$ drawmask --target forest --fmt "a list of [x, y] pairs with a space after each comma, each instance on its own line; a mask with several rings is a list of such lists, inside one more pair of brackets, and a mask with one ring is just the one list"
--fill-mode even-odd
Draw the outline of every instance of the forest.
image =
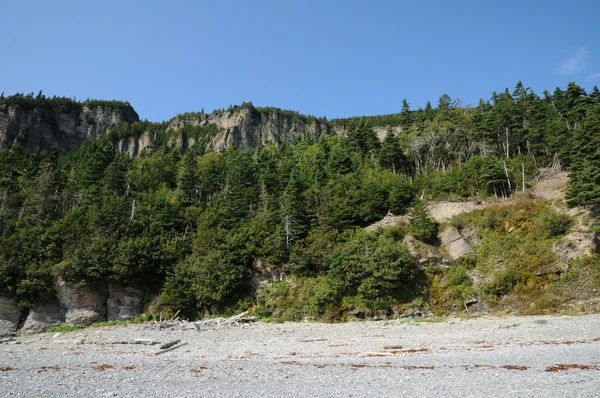
[[[368, 312], [387, 311], [417, 299], [428, 301], [434, 293], [432, 271], [418, 267], [402, 240], [408, 234], [423, 242], [436, 243], [439, 226], [429, 218], [425, 205], [430, 200], [480, 200], [509, 197], [528, 190], [540, 169], [552, 166], [568, 170], [570, 178], [566, 196], [569, 206], [585, 206], [597, 210], [600, 205], [600, 92], [596, 86], [588, 93], [576, 83], [539, 95], [519, 82], [514, 89], [496, 92], [473, 107], [443, 94], [436, 105], [414, 110], [405, 99], [397, 114], [323, 121], [333, 128], [343, 126], [347, 135], [323, 134], [317, 142], [302, 138], [279, 146], [260, 145], [250, 152], [232, 146], [217, 153], [206, 144], [217, 132], [213, 127], [189, 127], [185, 132], [168, 131], [168, 123], [126, 123], [95, 142], [85, 142], [74, 151], [43, 150], [31, 154], [18, 144], [0, 155], [0, 289], [14, 293], [23, 309], [31, 307], [42, 293], [52, 290], [52, 281], [57, 275], [79, 284], [110, 280], [143, 287], [152, 306], [193, 318], [250, 308], [263, 318], [339, 320], [358, 308]], [[115, 151], [115, 140], [150, 130], [166, 135], [185, 134], [196, 136], [196, 144], [184, 151], [163, 141], [133, 158]], [[287, 277], [287, 282], [272, 283], [258, 290], [253, 278], [257, 259]], [[72, 107], [82, 103], [65, 99], [47, 99], [40, 97], [0, 96], [0, 105], [43, 106], [50, 101]], [[409, 214], [409, 225], [366, 233], [365, 228], [388, 214]], [[484, 293], [497, 298], [518, 287], [523, 273], [494, 281]], [[446, 278], [456, 287], [465, 285], [464, 268], [478, 267], [479, 256], [463, 264], [454, 264]], [[501, 216], [487, 227], [496, 234], [501, 226]], [[118, 106], [120, 102], [89, 102], [90, 106]], [[381, 141], [373, 128], [385, 126], [387, 133]]]

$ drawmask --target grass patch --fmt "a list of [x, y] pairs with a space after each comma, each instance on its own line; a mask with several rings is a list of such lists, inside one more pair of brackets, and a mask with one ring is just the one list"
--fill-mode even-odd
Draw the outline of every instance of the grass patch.
[[86, 328], [86, 326], [80, 325], [74, 325], [62, 324], [51, 328], [46, 331], [49, 333], [65, 333], [77, 331], [81, 330]]

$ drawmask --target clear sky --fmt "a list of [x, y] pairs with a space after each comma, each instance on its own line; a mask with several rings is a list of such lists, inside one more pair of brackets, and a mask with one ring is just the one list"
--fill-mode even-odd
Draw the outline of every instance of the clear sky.
[[399, 112], [403, 97], [415, 108], [423, 107], [428, 99], [435, 106], [443, 93], [473, 104], [508, 86], [512, 90], [519, 79], [539, 93], [575, 81], [588, 90], [600, 82], [600, 0], [408, 1], [343, 1], [339, 0], [269, 1], [258, 0], [222, 1], [134, 1], [122, 0], [86, 1], [48, 0], [3, 1], [0, 13], [0, 90], [7, 94], [37, 92], [41, 89], [48, 96], [129, 100], [144, 120], [161, 121], [183, 112], [216, 109], [250, 100], [257, 106], [274, 106], [329, 118]]

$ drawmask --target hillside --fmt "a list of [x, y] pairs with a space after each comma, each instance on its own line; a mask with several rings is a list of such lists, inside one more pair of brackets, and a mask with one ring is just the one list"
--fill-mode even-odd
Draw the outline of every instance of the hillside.
[[411, 111], [406, 101], [400, 114], [329, 121], [273, 108], [259, 108], [249, 103], [209, 113], [183, 114], [163, 123], [141, 122], [129, 104], [116, 101], [84, 101], [30, 95], [0, 98], [0, 326], [5, 333], [40, 331], [61, 323], [85, 325], [103, 321], [126, 321], [149, 312], [193, 318], [244, 310], [266, 319], [338, 320], [479, 311], [529, 313], [596, 311], [600, 281], [596, 238], [600, 183], [600, 98], [597, 88], [588, 94], [576, 84], [538, 96], [519, 82], [512, 93], [507, 89], [474, 107], [460, 106], [444, 94], [436, 106]]

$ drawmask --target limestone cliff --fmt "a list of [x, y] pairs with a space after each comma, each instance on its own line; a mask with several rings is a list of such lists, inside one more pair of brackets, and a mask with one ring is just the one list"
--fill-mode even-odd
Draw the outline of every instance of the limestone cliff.
[[[177, 116], [166, 123], [138, 123], [126, 133], [121, 134], [119, 127], [125, 123], [131, 124], [139, 121], [138, 115], [128, 103], [104, 102], [80, 103], [69, 100], [60, 101], [19, 97], [18, 101], [0, 103], [0, 151], [9, 150], [18, 142], [28, 150], [48, 149], [56, 145], [59, 150], [72, 150], [86, 140], [95, 140], [111, 133], [115, 150], [136, 157], [143, 150], [154, 145], [160, 145], [164, 139], [167, 145], [178, 147], [185, 151], [196, 143], [217, 151], [234, 145], [249, 151], [260, 144], [273, 144], [278, 146], [285, 142], [291, 142], [298, 138], [311, 138], [316, 141], [322, 134], [335, 133], [345, 135], [345, 131], [334, 127], [325, 120], [275, 108], [258, 108], [246, 105], [225, 110], [215, 111], [210, 114], [194, 113]], [[195, 128], [212, 127], [212, 133], [207, 137], [184, 136], [180, 133], [187, 127]]]
[[70, 103], [60, 103], [49, 100], [42, 100], [35, 103], [10, 103], [0, 104], [0, 151], [9, 150], [15, 143], [20, 142], [27, 150], [48, 149], [56, 145], [59, 150], [70, 150], [76, 148], [85, 140], [95, 140], [107, 134], [111, 127], [116, 127], [126, 122], [135, 122], [140, 119], [134, 109], [127, 102], [117, 106], [99, 105], [74, 102]]
[[[257, 108], [249, 106], [223, 111], [216, 111], [210, 114], [191, 114], [178, 116], [171, 120], [167, 129], [176, 132], [187, 126], [202, 127], [211, 124], [215, 125], [219, 132], [216, 136], [212, 137], [207, 146], [217, 151], [234, 145], [249, 151], [261, 143], [265, 145], [270, 143], [277, 146], [285, 142], [291, 142], [297, 138], [311, 138], [316, 141], [323, 134], [333, 131], [326, 121], [319, 119], [298, 114], [292, 112], [269, 108]], [[190, 147], [190, 143], [179, 138], [172, 141], [174, 145], [185, 148]]]

